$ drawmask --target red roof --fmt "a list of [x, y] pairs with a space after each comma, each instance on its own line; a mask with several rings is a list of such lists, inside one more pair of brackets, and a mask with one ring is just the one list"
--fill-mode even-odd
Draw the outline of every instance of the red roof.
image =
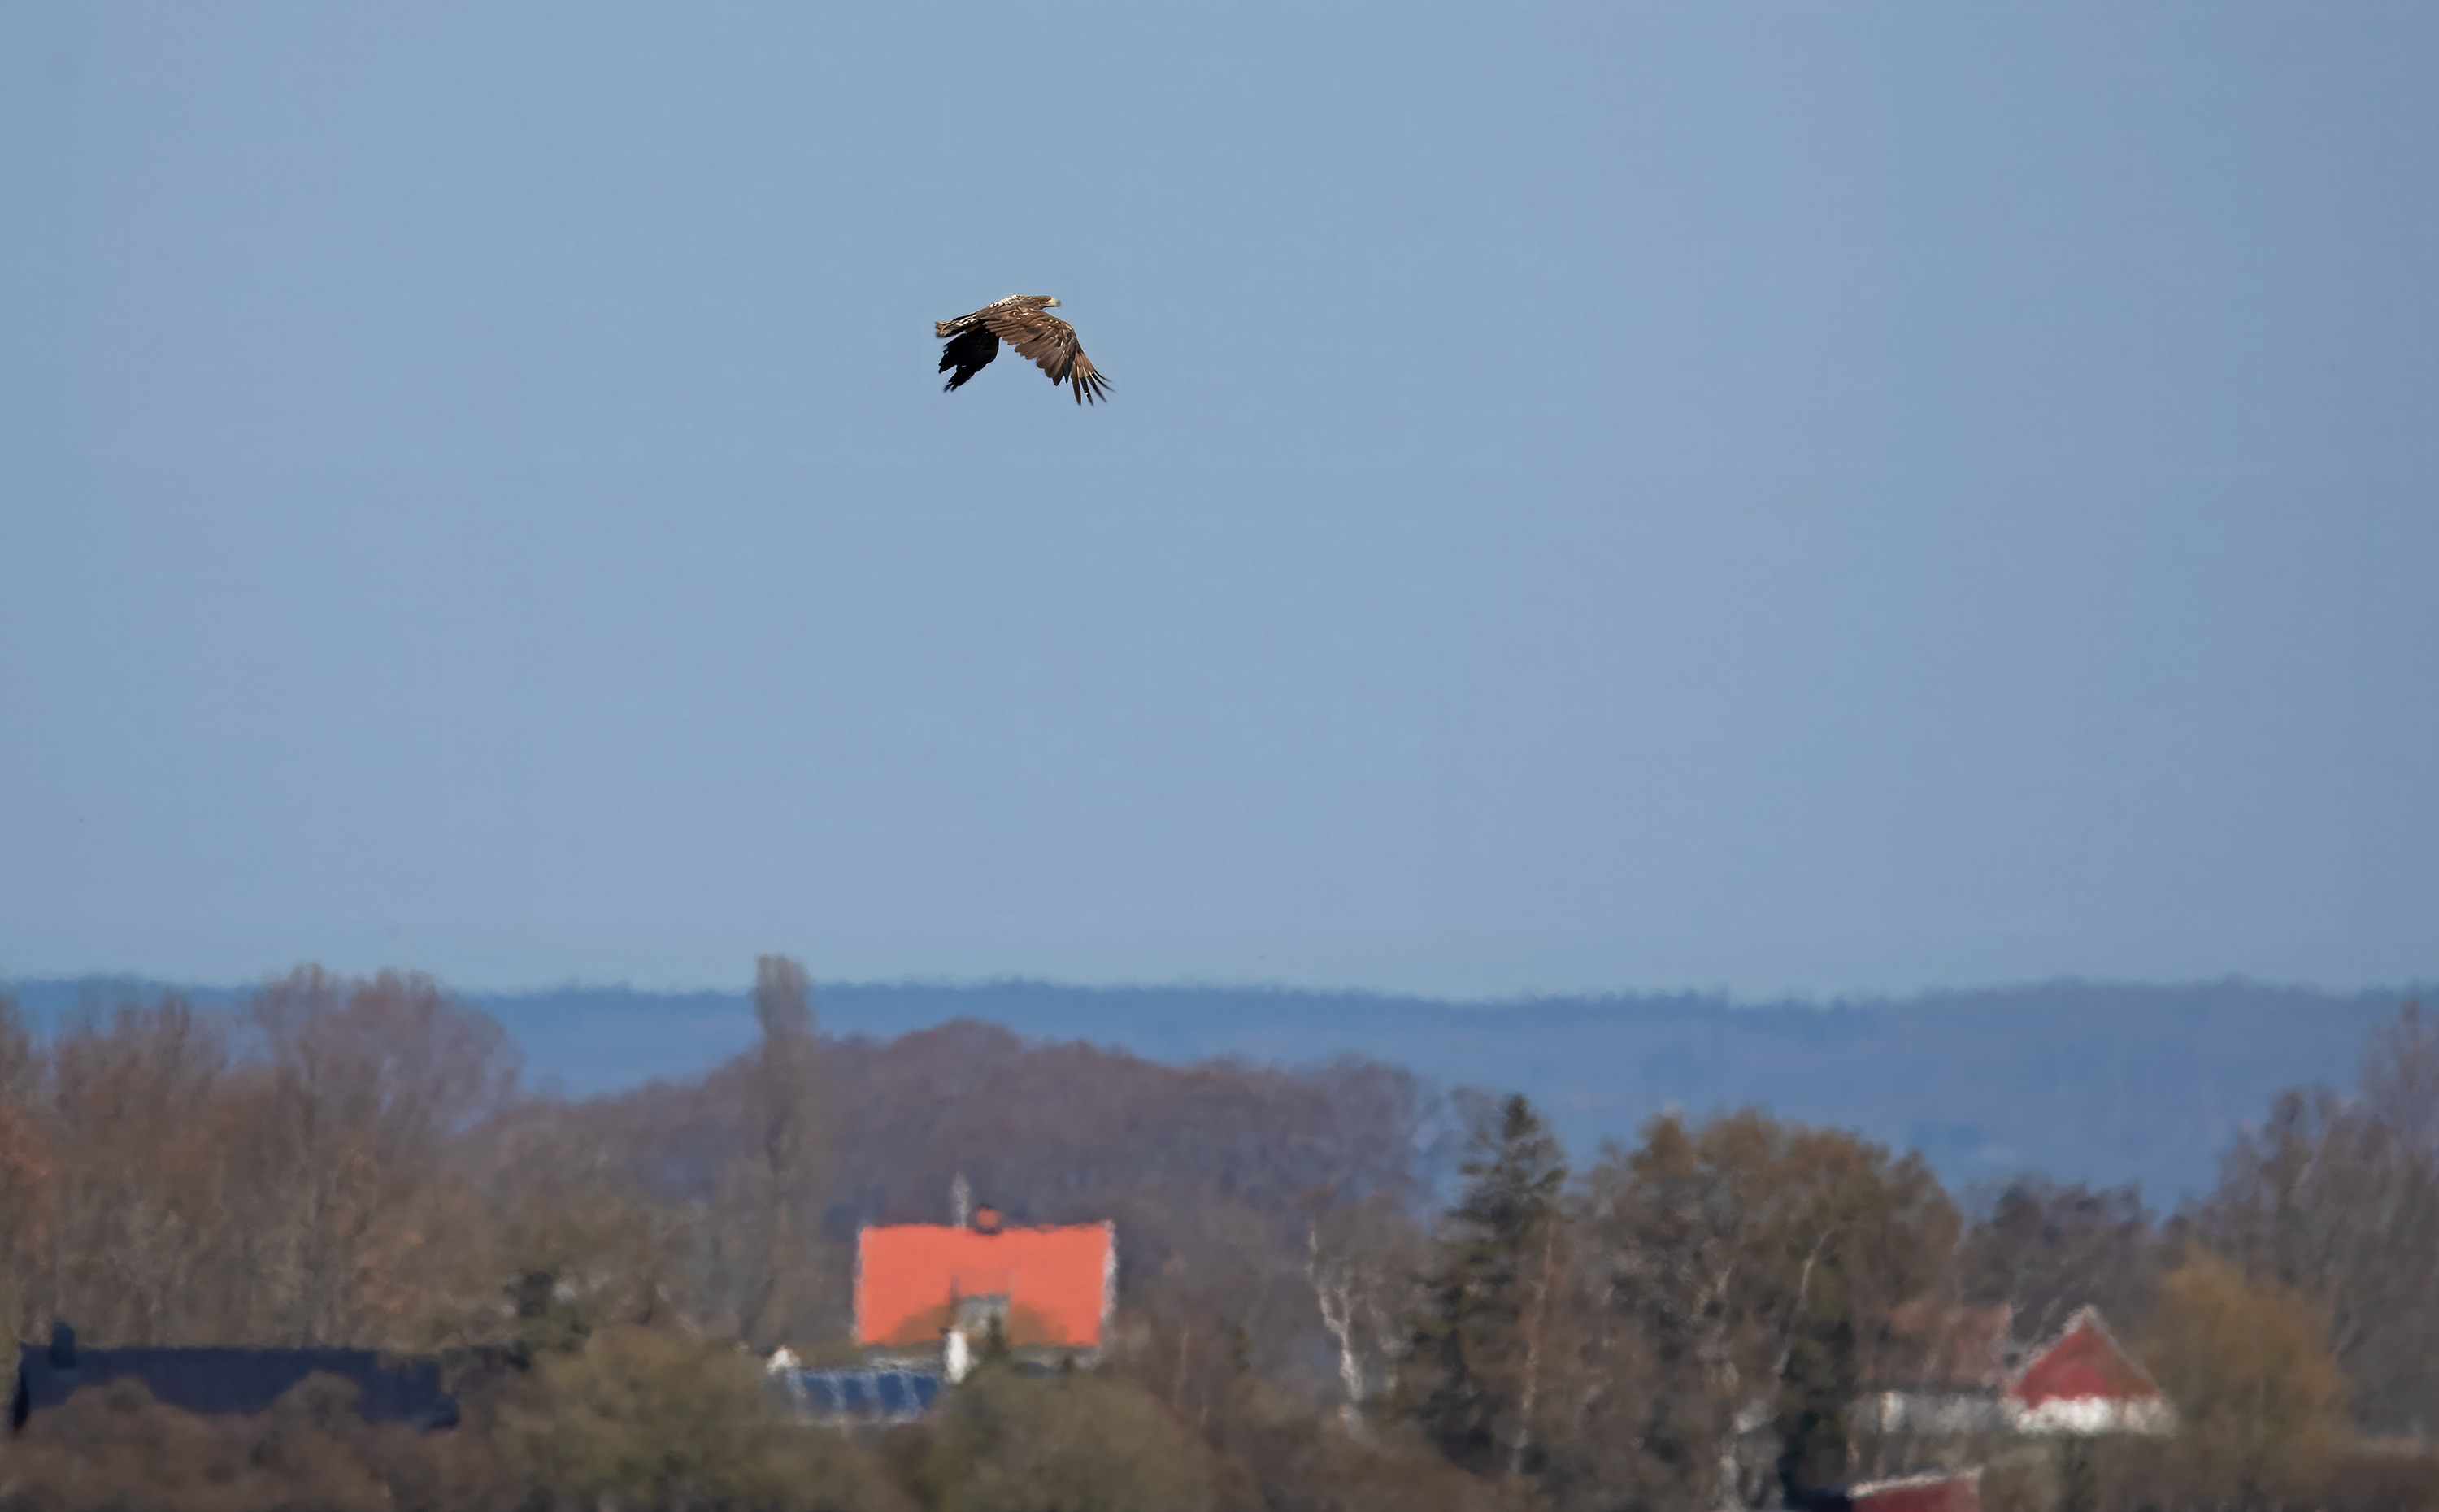
[[1923, 1475], [1905, 1479], [1858, 1485], [1849, 1488], [1848, 1497], [1853, 1512], [1981, 1512], [1980, 1484], [1982, 1472], [1977, 1468], [1961, 1473]]
[[936, 1344], [954, 1315], [957, 1298], [995, 1296], [1007, 1298], [1007, 1343], [1087, 1349], [1098, 1347], [1112, 1301], [1114, 1276], [1113, 1226], [1103, 1223], [1048, 1228], [1014, 1228], [989, 1232], [950, 1225], [901, 1225], [866, 1228], [860, 1234], [855, 1311], [858, 1341], [863, 1344], [908, 1347]]
[[2058, 1401], [2128, 1401], [2160, 1398], [2159, 1386], [2116, 1344], [2093, 1307], [2079, 1308], [2056, 1339], [2034, 1355], [2016, 1374], [2005, 1389], [2003, 1399], [2029, 1409]]

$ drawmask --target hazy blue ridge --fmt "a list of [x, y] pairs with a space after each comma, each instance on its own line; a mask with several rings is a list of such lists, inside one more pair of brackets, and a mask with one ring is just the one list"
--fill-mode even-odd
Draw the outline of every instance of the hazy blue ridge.
[[[1357, 1054], [1405, 1065], [1437, 1085], [1522, 1090], [1546, 1108], [1578, 1163], [1668, 1106], [1695, 1112], [1755, 1104], [1788, 1117], [1854, 1129], [1896, 1147], [1920, 1149], [1952, 1186], [1970, 1190], [2027, 1168], [2101, 1184], [2138, 1183], [2151, 1201], [2167, 1206], [2210, 1185], [2228, 1140], [2287, 1086], [2352, 1084], [2368, 1033], [2426, 987], [2335, 994], [2242, 982], [2151, 987], [2063, 982], [1861, 1003], [1739, 1005], [1697, 994], [1561, 998], [1468, 1004], [1382, 995], [1210, 987], [1089, 988], [1017, 981], [970, 985], [846, 984], [818, 987], [818, 1007], [828, 1033], [890, 1036], [964, 1017], [995, 1023], [1027, 1036], [1089, 1041], [1171, 1063], [1216, 1056], [1299, 1065]], [[649, 992], [615, 987], [571, 986], [538, 991], [464, 995], [502, 1023], [525, 1052], [528, 1085], [576, 1096], [704, 1071], [752, 1042], [754, 1020], [744, 992]], [[52, 979], [18, 981], [10, 987], [37, 1024], [160, 989], [158, 983]], [[200, 1005], [234, 1004], [245, 988], [187, 987]]]

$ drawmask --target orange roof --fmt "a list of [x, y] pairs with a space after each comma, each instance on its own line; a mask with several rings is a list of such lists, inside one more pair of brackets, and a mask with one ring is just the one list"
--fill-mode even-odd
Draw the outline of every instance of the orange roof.
[[991, 1232], [948, 1225], [901, 1225], [864, 1228], [860, 1234], [855, 1306], [857, 1338], [865, 1345], [918, 1346], [936, 1343], [953, 1316], [956, 1298], [1006, 1296], [1008, 1343], [1096, 1348], [1112, 1304], [1114, 1277], [1114, 1227], [1105, 1223], [1048, 1228], [1013, 1228]]

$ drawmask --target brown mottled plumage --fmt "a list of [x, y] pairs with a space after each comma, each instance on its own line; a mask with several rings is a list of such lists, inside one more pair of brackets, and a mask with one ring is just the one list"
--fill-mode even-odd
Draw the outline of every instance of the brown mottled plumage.
[[1000, 341], [1006, 341], [1020, 356], [1036, 363], [1055, 384], [1069, 382], [1078, 404], [1103, 398], [1108, 385], [1080, 347], [1072, 326], [1043, 312], [1060, 302], [1052, 296], [1016, 294], [955, 320], [935, 322], [935, 334], [948, 342], [937, 370], [952, 373], [943, 392], [958, 388], [995, 358]]

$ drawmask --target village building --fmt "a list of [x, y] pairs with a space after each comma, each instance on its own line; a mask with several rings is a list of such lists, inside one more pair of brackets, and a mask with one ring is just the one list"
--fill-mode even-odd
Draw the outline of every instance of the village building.
[[34, 1414], [59, 1407], [79, 1390], [128, 1382], [140, 1385], [160, 1404], [203, 1415], [253, 1415], [266, 1411], [285, 1393], [314, 1376], [335, 1377], [356, 1387], [352, 1410], [368, 1423], [401, 1423], [422, 1432], [456, 1426], [458, 1402], [444, 1387], [437, 1360], [387, 1357], [369, 1350], [332, 1348], [281, 1349], [228, 1348], [88, 1348], [80, 1345], [70, 1325], [59, 1323], [48, 1344], [21, 1344], [9, 1413], [9, 1432], [20, 1434]]
[[1985, 1307], [1942, 1307], [1914, 1303], [1897, 1307], [1889, 1318], [1896, 1344], [1891, 1359], [1882, 1365], [1882, 1380], [1855, 1415], [1858, 1425], [1894, 1446], [1920, 1439], [1941, 1443], [2003, 1432], [2006, 1426], [2001, 1396], [2027, 1351], [2013, 1336], [2013, 1310], [2005, 1303]]
[[1098, 1360], [1114, 1304], [1115, 1227], [1108, 1222], [1039, 1228], [1006, 1227], [993, 1209], [982, 1206], [968, 1224], [875, 1226], [861, 1230], [855, 1289], [855, 1336], [872, 1361], [912, 1367], [935, 1364], [953, 1382], [986, 1349], [1002, 1348], [1022, 1362], [1091, 1364]]
[[1919, 1341], [1914, 1379], [1872, 1394], [1856, 1414], [1857, 1424], [1875, 1435], [1881, 1458], [1949, 1461], [1992, 1441], [2174, 1432], [2175, 1412], [2158, 1386], [2112, 1335], [2096, 1307], [2081, 1307], [2050, 1339], [2027, 1345], [2013, 1341], [2009, 1309], [2004, 1307], [1898, 1312], [1892, 1320], [1897, 1332]]
[[[1852, 1484], [1807, 1492], [1803, 1504], [1818, 1512], [1976, 1512], [1982, 1468], [2002, 1463], [2064, 1464], [2093, 1438], [2115, 1434], [2163, 1435], [2176, 1432], [2176, 1413], [2158, 1386], [2112, 1335], [2096, 1307], [2080, 1307], [2047, 1340], [2018, 1341], [2011, 1307], [1915, 1304], [1895, 1309], [1890, 1318], [1893, 1342], [1849, 1415]], [[1774, 1473], [1776, 1415], [1768, 1401], [1754, 1401], [1736, 1415], [1736, 1492], [1742, 1504], [1756, 1505], [1771, 1493]]]
[[2176, 1411], [2154, 1381], [2110, 1334], [2095, 1307], [2079, 1308], [2056, 1336], [2031, 1354], [2012, 1374], [2000, 1398], [2009, 1429], [2020, 1434], [2090, 1437], [2121, 1434], [2165, 1436], [2176, 1432]]
[[1045, 1227], [1009, 1226], [988, 1205], [967, 1211], [961, 1188], [953, 1206], [961, 1220], [946, 1224], [871, 1225], [859, 1231], [854, 1294], [854, 1338], [865, 1357], [862, 1367], [807, 1371], [785, 1352], [773, 1357], [771, 1372], [808, 1415], [841, 1425], [878, 1426], [917, 1417], [985, 1358], [999, 1352], [1021, 1369], [1042, 1370], [1096, 1364], [1108, 1337], [1114, 1305], [1116, 1260], [1114, 1226], [1108, 1222]]

